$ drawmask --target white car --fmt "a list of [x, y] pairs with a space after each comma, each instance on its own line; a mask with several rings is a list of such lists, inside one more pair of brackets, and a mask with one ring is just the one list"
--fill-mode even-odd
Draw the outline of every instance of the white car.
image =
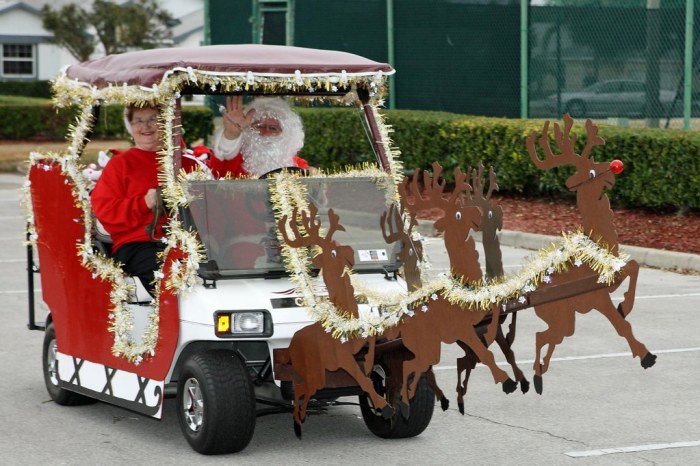
[[[595, 83], [579, 91], [561, 93], [560, 110], [564, 113], [568, 113], [576, 118], [593, 117], [633, 117], [640, 118], [646, 116], [646, 86], [644, 82], [631, 80], [608, 80]], [[662, 116], [666, 116], [672, 105], [675, 113], [681, 112], [683, 103], [681, 98], [674, 102], [677, 92], [662, 89], [659, 94]], [[543, 102], [535, 104], [535, 108], [542, 107], [550, 115], [556, 115], [558, 99], [557, 94], [551, 94]]]

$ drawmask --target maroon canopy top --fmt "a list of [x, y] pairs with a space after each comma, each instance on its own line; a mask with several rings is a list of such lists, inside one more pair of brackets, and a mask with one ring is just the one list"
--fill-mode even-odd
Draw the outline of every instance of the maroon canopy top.
[[388, 64], [376, 62], [357, 55], [344, 52], [296, 47], [265, 45], [241, 44], [239, 45], [219, 45], [198, 47], [151, 49], [108, 56], [69, 66], [65, 73], [68, 78], [91, 84], [99, 88], [104, 87], [109, 83], [116, 85], [128, 84], [150, 87], [161, 82], [165, 73], [176, 68], [191, 68], [197, 70], [218, 73], [232, 73], [277, 74], [294, 75], [297, 70], [303, 75], [327, 73], [372, 73], [381, 72], [391, 74], [395, 70]]

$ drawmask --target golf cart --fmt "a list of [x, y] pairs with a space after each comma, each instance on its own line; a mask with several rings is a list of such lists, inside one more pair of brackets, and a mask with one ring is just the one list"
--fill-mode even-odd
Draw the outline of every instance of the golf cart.
[[[300, 376], [283, 356], [296, 332], [318, 321], [330, 294], [309, 247], [290, 248], [279, 233], [278, 221], [295, 215], [300, 221], [312, 205], [316, 224], [325, 228], [341, 219], [332, 241], [352, 248], [352, 256], [343, 263], [361, 286], [389, 292], [406, 292], [397, 255], [401, 243], [387, 240], [381, 226], [381, 215], [398, 200], [396, 188], [401, 166], [392, 152], [379, 108], [387, 77], [395, 71], [388, 65], [343, 52], [263, 45], [225, 45], [208, 47], [147, 50], [106, 57], [67, 67], [53, 84], [57, 106], [77, 105], [79, 116], [69, 135], [69, 146], [62, 154], [32, 154], [27, 186], [29, 285], [33, 297], [34, 273], [39, 271], [45, 316], [34, 316], [42, 310], [30, 299], [30, 328], [44, 330], [43, 368], [46, 385], [53, 401], [64, 406], [101, 400], [160, 419], [165, 396], [175, 393], [181, 430], [195, 451], [207, 454], [234, 452], [244, 449], [252, 437], [257, 415], [294, 410], [294, 382]], [[288, 169], [261, 179], [214, 179], [206, 170], [182, 171], [181, 108], [184, 97], [195, 94], [250, 96], [273, 95], [306, 105], [340, 105], [360, 119], [366, 132], [371, 163], [337, 172], [298, 173]], [[109, 105], [141, 105], [158, 103], [164, 123], [164, 149], [159, 160], [162, 197], [169, 217], [164, 250], [153, 299], [138, 280], [126, 275], [109, 253], [110, 238], [101, 231], [90, 206], [92, 181], [84, 176], [85, 163], [81, 158], [102, 109]], [[362, 388], [342, 370], [328, 371], [325, 384], [302, 400], [312, 407], [330, 407], [339, 397], [359, 396], [368, 428], [382, 437], [406, 437], [420, 434], [429, 424], [434, 402], [432, 391], [421, 381], [421, 399], [410, 408], [423, 413], [406, 420], [396, 412], [382, 416], [369, 403]], [[357, 304], [359, 315], [370, 316], [378, 310], [366, 302]], [[380, 387], [382, 380], [367, 360], [374, 385]]]

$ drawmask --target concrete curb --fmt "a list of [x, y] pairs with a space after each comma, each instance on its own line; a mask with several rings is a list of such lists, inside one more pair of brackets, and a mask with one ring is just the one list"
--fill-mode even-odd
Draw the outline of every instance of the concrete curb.
[[[631, 258], [637, 261], [641, 266], [683, 272], [700, 273], [700, 255], [632, 246], [620, 245], [621, 252], [629, 254]], [[553, 236], [506, 230], [498, 233], [500, 245], [533, 250], [539, 250], [560, 239], [560, 236]], [[419, 221], [418, 230], [423, 236], [433, 237], [437, 236], [431, 222], [425, 221]], [[480, 236], [477, 232], [475, 239], [480, 242]]]

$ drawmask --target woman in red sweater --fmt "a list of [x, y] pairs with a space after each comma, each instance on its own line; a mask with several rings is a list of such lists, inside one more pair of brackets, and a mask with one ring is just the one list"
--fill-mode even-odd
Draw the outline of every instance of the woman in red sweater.
[[166, 221], [165, 216], [161, 216], [155, 229], [151, 235], [147, 228], [154, 220], [153, 210], [157, 203], [158, 173], [158, 153], [162, 147], [162, 136], [158, 119], [158, 109], [153, 107], [126, 107], [125, 112], [125, 123], [134, 140], [136, 146], [113, 157], [106, 166], [91, 194], [91, 203], [96, 217], [113, 239], [112, 257], [123, 264], [123, 270], [130, 275], [138, 277], [149, 292], [153, 294], [154, 271], [160, 267], [156, 256], [166, 246], [160, 240], [163, 236], [163, 226]]

